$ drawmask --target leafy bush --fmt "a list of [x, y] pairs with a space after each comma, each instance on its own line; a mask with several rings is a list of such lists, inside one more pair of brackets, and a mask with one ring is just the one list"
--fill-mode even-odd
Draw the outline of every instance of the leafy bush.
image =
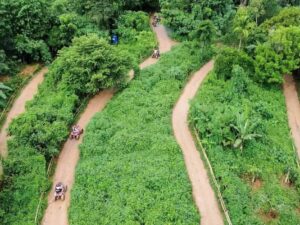
[[256, 49], [255, 70], [257, 75], [262, 82], [275, 83], [283, 83], [283, 74], [291, 74], [292, 72], [300, 67], [300, 48], [299, 44], [300, 40], [300, 27], [291, 26], [289, 27], [282, 27], [273, 32], [269, 37], [269, 39], [266, 43], [258, 45]]
[[69, 223], [78, 225], [89, 224], [198, 224], [199, 220], [197, 211], [192, 200], [191, 190], [180, 150], [173, 136], [171, 121], [171, 111], [190, 73], [197, 68], [211, 57], [210, 49], [203, 50], [190, 43], [185, 43], [173, 49], [173, 51], [163, 56], [157, 64], [143, 70], [140, 75], [133, 80], [129, 87], [114, 98], [102, 112], [97, 114], [91, 121], [88, 126], [81, 149], [81, 157], [76, 172], [76, 182], [72, 190], [71, 205], [69, 213]]
[[95, 24], [90, 21], [87, 17], [81, 16], [73, 12], [69, 13], [66, 13], [59, 15], [58, 20], [58, 25], [55, 26], [51, 29], [48, 42], [53, 51], [55, 52], [63, 47], [68, 46], [71, 44], [73, 38], [76, 37], [93, 33], [97, 34], [101, 37], [107, 38], [108, 34], [99, 30]]
[[175, 2], [168, 0], [161, 0], [162, 15], [163, 14], [165, 23], [172, 28], [174, 32], [176, 37], [180, 39], [189, 37], [190, 32], [197, 31], [199, 28], [199, 24], [209, 21], [216, 27], [219, 35], [226, 32], [230, 26], [229, 24], [231, 19], [234, 14], [233, 6], [232, 1], [228, 0], [222, 1], [208, 0], [210, 1], [199, 1], [195, 2], [180, 0]]
[[31, 62], [36, 61], [34, 62], [41, 61], [47, 63], [51, 62], [51, 55], [49, 49], [47, 45], [44, 41], [40, 40], [35, 40], [31, 39], [24, 35], [17, 35], [15, 39], [15, 45], [16, 51], [24, 63], [27, 62]]
[[117, 23], [119, 27], [115, 31], [119, 36], [120, 43], [118, 46], [119, 50], [123, 52], [128, 55], [132, 55], [138, 60], [133, 64], [137, 64], [147, 56], [151, 54], [154, 48], [157, 44], [156, 38], [149, 25], [149, 17], [146, 13], [142, 12], [138, 12], [126, 11], [126, 13], [120, 17]]
[[[233, 224], [239, 224], [243, 225], [250, 224], [261, 225], [266, 223], [263, 219], [263, 212], [275, 211], [279, 215], [277, 219], [272, 220], [269, 224], [288, 224], [295, 225], [300, 223], [298, 211], [300, 196], [299, 176], [295, 175], [299, 173], [289, 132], [284, 98], [280, 87], [276, 86], [265, 88], [255, 83], [245, 75], [245, 71], [235, 65], [230, 80], [219, 79], [215, 72], [210, 75], [203, 85], [193, 102], [190, 114], [190, 123], [197, 128], [203, 144], [206, 150], [219, 184]], [[281, 184], [281, 177], [286, 174], [286, 168], [291, 168], [290, 177], [294, 185], [290, 187]], [[238, 138], [249, 136], [252, 136], [244, 143], [242, 152], [236, 151], [234, 144], [239, 144]], [[262, 186], [255, 187], [254, 183], [256, 179], [260, 179]], [[237, 115], [243, 116], [237, 120]]]
[[231, 78], [232, 70], [234, 65], [238, 65], [244, 69], [251, 74], [255, 73], [254, 72], [254, 63], [252, 59], [244, 52], [237, 49], [228, 47], [223, 47], [219, 52], [216, 58], [215, 63], [215, 70], [218, 77], [219, 78], [224, 79], [226, 80]]
[[139, 32], [146, 31], [152, 32], [149, 28], [149, 16], [144, 12], [138, 11], [140, 12], [126, 11], [118, 20], [118, 24], [117, 22], [118, 27], [116, 31], [116, 32], [124, 43], [135, 41], [137, 37]]
[[10, 59], [16, 56], [24, 61], [27, 60], [30, 62], [34, 60], [44, 60], [45, 63], [51, 58], [49, 55], [48, 47], [45, 43], [50, 29], [54, 21], [53, 17], [48, 9], [50, 5], [49, 1], [41, 0], [18, 0], [14, 1], [6, 0], [0, 1], [0, 13], [1, 17], [0, 28], [0, 48], [4, 50], [6, 54]]

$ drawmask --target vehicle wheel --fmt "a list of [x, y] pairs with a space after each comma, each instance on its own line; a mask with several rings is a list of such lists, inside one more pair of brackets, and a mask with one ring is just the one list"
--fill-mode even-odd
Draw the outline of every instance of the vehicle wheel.
[[56, 197], [55, 195], [55, 202], [58, 198], [57, 195]]
[[65, 195], [63, 194], [61, 198], [64, 202], [65, 199]]

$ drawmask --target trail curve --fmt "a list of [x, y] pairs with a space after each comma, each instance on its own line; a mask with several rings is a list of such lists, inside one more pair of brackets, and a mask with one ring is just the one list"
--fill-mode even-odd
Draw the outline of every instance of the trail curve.
[[47, 72], [49, 70], [45, 67], [34, 76], [29, 82], [22, 90], [19, 96], [14, 102], [12, 107], [7, 115], [5, 122], [1, 129], [0, 134], [0, 153], [3, 157], [7, 157], [8, 152], [7, 151], [7, 141], [9, 137], [8, 136], [7, 129], [12, 120], [24, 112], [25, 112], [25, 106], [27, 101], [32, 99], [37, 92], [39, 84], [41, 84], [44, 78], [44, 76]]
[[298, 156], [299, 159], [300, 157], [300, 107], [298, 95], [296, 88], [296, 85], [293, 76], [289, 75], [285, 75], [284, 79], [284, 83], [283, 87], [286, 104], [287, 110], [288, 120], [289, 126], [291, 130], [291, 136], [293, 137], [294, 145], [295, 145]]
[[[63, 147], [63, 148], [58, 159], [57, 165], [53, 180], [53, 185], [60, 181], [68, 186], [68, 190], [66, 193], [66, 197], [64, 201], [60, 201], [54, 202], [54, 191], [53, 193], [54, 186], [51, 190], [48, 197], [48, 206], [44, 215], [42, 223], [44, 225], [68, 225], [68, 209], [70, 205], [70, 194], [72, 187], [74, 183], [76, 166], [79, 159], [79, 146], [82, 141], [82, 136], [78, 141], [72, 140], [67, 140]], [[95, 114], [103, 109], [109, 101], [114, 95], [114, 90], [110, 89], [111, 90], [105, 90], [101, 92], [92, 98], [89, 102], [84, 112], [82, 113], [78, 123], [81, 127], [85, 128], [88, 123]], [[175, 43], [169, 38], [165, 28], [161, 25], [157, 25], [159, 26], [153, 28], [156, 34], [159, 44], [160, 52], [164, 53], [170, 50]], [[157, 62], [157, 60], [150, 57], [142, 63], [140, 64], [140, 68], [142, 69]], [[133, 74], [131, 70], [130, 77], [133, 78]]]
[[203, 162], [197, 149], [188, 125], [189, 102], [196, 94], [199, 87], [206, 76], [213, 67], [213, 61], [211, 61], [203, 66], [199, 71], [195, 73], [186, 85], [180, 97], [173, 110], [172, 120], [174, 135], [183, 152], [185, 163], [192, 186], [193, 197], [201, 216], [201, 225], [222, 225], [224, 224], [221, 211], [220, 211], [216, 197], [210, 183], [208, 175]]

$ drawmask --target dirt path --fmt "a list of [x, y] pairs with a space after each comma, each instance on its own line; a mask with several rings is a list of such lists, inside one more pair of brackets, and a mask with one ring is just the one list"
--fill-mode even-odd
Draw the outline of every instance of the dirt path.
[[197, 72], [193, 76], [187, 84], [184, 89], [173, 111], [172, 124], [173, 122], [173, 130], [178, 143], [182, 150], [189, 177], [191, 181], [194, 200], [201, 216], [201, 225], [224, 225], [221, 212], [219, 208], [217, 200], [213, 190], [210, 184], [209, 178], [203, 162], [197, 149], [188, 125], [188, 121], [189, 101], [194, 98], [201, 83], [210, 70], [213, 68], [213, 62], [211, 61], [205, 65]]
[[7, 156], [7, 142], [8, 138], [7, 133], [7, 129], [11, 121], [25, 111], [25, 105], [27, 101], [32, 99], [37, 92], [38, 88], [38, 85], [43, 81], [44, 75], [48, 70], [47, 68], [43, 68], [37, 75], [33, 77], [30, 81], [24, 88], [19, 96], [15, 101], [7, 116], [6, 120], [0, 131], [0, 154], [5, 157]]
[[[44, 225], [68, 225], [68, 209], [70, 205], [70, 195], [71, 189], [74, 183], [75, 173], [76, 166], [79, 159], [79, 145], [82, 141], [82, 136], [81, 139], [77, 141], [75, 140], [67, 140], [63, 147], [57, 163], [57, 166], [53, 180], [53, 185], [60, 181], [67, 185], [68, 189], [65, 201], [60, 201], [54, 202], [54, 197], [53, 186], [48, 198], [48, 207], [45, 213], [42, 223]], [[97, 95], [91, 99], [87, 107], [79, 119], [78, 123], [81, 127], [85, 128], [88, 123], [93, 116], [98, 112], [102, 110], [113, 96], [114, 92], [113, 90], [106, 90], [101, 92]], [[175, 43], [169, 38], [165, 29], [163, 26], [158, 26], [153, 30], [155, 31], [160, 45], [160, 49], [161, 53], [168, 52]], [[141, 70], [142, 69], [157, 62], [156, 59], [149, 58], [140, 65]], [[131, 70], [130, 76], [133, 77], [133, 74]]]
[[292, 75], [286, 75], [284, 78], [285, 82], [284, 83], [284, 96], [285, 94], [286, 103], [288, 118], [289, 126], [291, 130], [291, 135], [292, 135], [298, 156], [300, 159], [300, 107], [298, 95], [295, 82]]

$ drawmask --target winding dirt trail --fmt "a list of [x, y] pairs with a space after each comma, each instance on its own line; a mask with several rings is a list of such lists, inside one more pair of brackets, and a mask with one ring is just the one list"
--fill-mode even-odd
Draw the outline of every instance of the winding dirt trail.
[[1, 129], [0, 134], [0, 153], [3, 157], [7, 157], [8, 152], [7, 151], [7, 141], [9, 137], [7, 135], [7, 129], [12, 120], [24, 112], [25, 112], [25, 106], [27, 101], [32, 99], [37, 92], [39, 84], [43, 81], [45, 73], [49, 70], [45, 67], [34, 76], [25, 87], [24, 87], [19, 96], [14, 102], [12, 107], [7, 115], [6, 121], [5, 122]]
[[298, 95], [296, 88], [296, 85], [293, 76], [289, 75], [285, 75], [284, 79], [285, 81], [283, 86], [286, 103], [288, 118], [289, 126], [291, 130], [291, 134], [293, 138], [297, 153], [298, 153], [298, 158], [300, 158], [300, 105]]
[[[53, 185], [60, 181], [68, 186], [68, 192], [67, 190], [65, 201], [60, 201], [54, 202], [54, 185], [49, 193], [48, 200], [48, 206], [45, 213], [42, 223], [44, 225], [68, 225], [68, 209], [70, 205], [70, 194], [72, 187], [74, 183], [76, 166], [79, 159], [80, 154], [79, 150], [79, 146], [82, 141], [82, 136], [79, 141], [73, 140], [67, 140], [63, 147], [60, 155], [58, 159], [57, 166], [53, 180]], [[103, 109], [109, 101], [114, 95], [114, 90], [110, 89], [101, 92], [91, 99], [85, 110], [82, 114], [78, 122], [81, 127], [85, 128], [88, 123], [95, 114]], [[160, 49], [161, 53], [168, 52], [175, 43], [168, 36], [166, 31], [164, 27], [159, 25], [153, 29], [156, 34]], [[156, 59], [149, 58], [139, 65], [141, 69], [142, 69], [157, 62]], [[130, 77], [133, 78], [133, 71], [130, 72]]]
[[173, 125], [173, 130], [178, 143], [182, 150], [189, 177], [192, 185], [193, 197], [201, 216], [201, 225], [222, 225], [224, 224], [221, 212], [218, 205], [217, 199], [211, 186], [206, 169], [194, 142], [193, 137], [189, 129], [188, 123], [189, 101], [194, 98], [200, 85], [206, 76], [213, 67], [213, 61], [211, 61], [203, 66], [199, 71], [194, 74], [185, 87], [173, 111], [172, 121]]

